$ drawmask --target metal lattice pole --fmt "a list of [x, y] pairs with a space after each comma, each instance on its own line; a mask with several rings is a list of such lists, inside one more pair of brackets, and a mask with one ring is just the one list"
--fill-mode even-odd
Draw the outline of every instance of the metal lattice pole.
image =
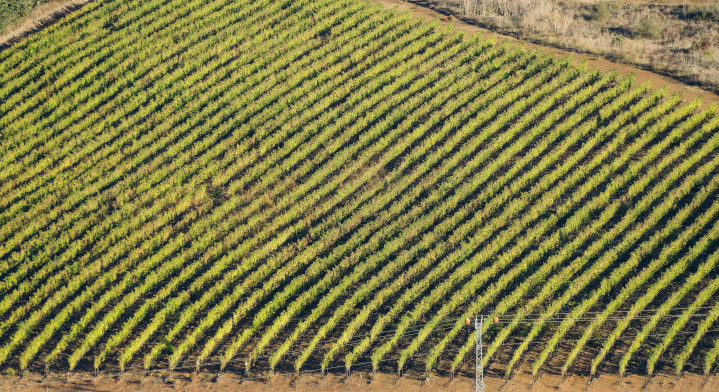
[[475, 316], [476, 342], [476, 356], [475, 361], [476, 361], [475, 384], [475, 392], [485, 392], [484, 375], [483, 353], [482, 340], [482, 332], [483, 320], [484, 316], [479, 317]]

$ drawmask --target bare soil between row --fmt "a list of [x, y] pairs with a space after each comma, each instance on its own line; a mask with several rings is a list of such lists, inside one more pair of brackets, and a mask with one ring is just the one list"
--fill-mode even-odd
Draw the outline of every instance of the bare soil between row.
[[[474, 391], [475, 378], [461, 377], [449, 378], [436, 375], [428, 380], [407, 375], [399, 377], [393, 374], [382, 373], [372, 374], [361, 372], [354, 372], [348, 376], [341, 374], [328, 374], [323, 376], [318, 373], [295, 374], [276, 374], [268, 379], [258, 378], [248, 379], [235, 374], [227, 373], [220, 375], [216, 373], [154, 373], [150, 376], [134, 374], [112, 377], [103, 376], [54, 374], [48, 377], [32, 374], [21, 377], [7, 376], [0, 378], [0, 390], [47, 391], [177, 391], [266, 391], [280, 392], [285, 391], [390, 391], [397, 392], [420, 391]], [[670, 375], [657, 375], [653, 377], [631, 376], [621, 379], [611, 374], [603, 374], [592, 380], [586, 377], [570, 376], [565, 379], [558, 375], [543, 373], [536, 381], [528, 374], [519, 373], [509, 380], [502, 378], [485, 378], [486, 391], [688, 391], [715, 391], [719, 386], [719, 381], [716, 375], [709, 377], [693, 374], [688, 374], [678, 378]]]
[[[193, 391], [198, 390], [229, 391], [343, 391], [348, 390], [381, 391], [392, 390], [396, 392], [411, 391], [474, 391], [474, 378], [458, 377], [451, 379], [441, 376], [435, 376], [428, 380], [409, 374], [401, 377], [388, 373], [371, 374], [359, 371], [346, 376], [342, 374], [330, 374], [323, 377], [315, 372], [300, 375], [276, 374], [272, 377], [246, 379], [237, 374], [227, 373], [220, 375], [216, 373], [176, 373], [158, 372], [147, 376], [143, 374], [127, 374], [117, 377], [104, 376], [94, 377], [90, 374], [53, 374], [46, 376], [32, 373], [21, 377], [13, 376], [0, 376], [0, 390], [55, 391], [74, 391], [78, 390], [97, 391], [122, 390], [153, 391], [176, 390]], [[487, 390], [512, 391], [522, 390], [599, 391], [609, 390], [636, 391], [706, 391], [719, 390], [719, 382], [716, 375], [707, 378], [702, 375], [688, 373], [681, 377], [661, 374], [651, 377], [633, 375], [623, 378], [607, 373], [593, 379], [577, 375], [566, 378], [550, 373], [543, 373], [536, 381], [530, 374], [519, 372], [511, 378], [491, 377], [486, 380]], [[703, 96], [705, 105], [719, 101], [719, 96], [696, 87], [686, 85], [669, 78], [647, 71], [619, 64], [590, 55], [563, 51], [558, 49], [522, 42], [526, 49], [536, 48], [555, 53], [559, 56], [569, 55], [578, 61], [587, 60], [590, 66], [596, 66], [605, 71], [616, 69], [623, 75], [635, 73], [639, 82], [651, 79], [655, 85], [667, 85], [669, 92], [682, 92], [686, 101], [698, 96]], [[415, 15], [446, 24], [452, 24], [455, 29], [490, 36], [492, 32], [457, 20], [433, 10], [400, 0], [380, 0], [385, 7], [412, 11]], [[500, 39], [515, 39], [499, 36]]]

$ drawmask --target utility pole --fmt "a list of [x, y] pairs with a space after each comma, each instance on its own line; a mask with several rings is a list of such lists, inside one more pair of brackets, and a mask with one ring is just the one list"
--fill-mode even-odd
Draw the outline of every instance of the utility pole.
[[482, 334], [483, 320], [484, 316], [479, 317], [475, 315], [476, 343], [476, 356], [475, 361], [476, 361], [475, 384], [475, 392], [485, 392], [484, 375], [483, 352], [482, 341]]

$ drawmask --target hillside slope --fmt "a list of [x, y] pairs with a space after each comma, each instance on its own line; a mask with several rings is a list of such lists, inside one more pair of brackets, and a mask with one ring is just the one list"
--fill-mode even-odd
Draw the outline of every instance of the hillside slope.
[[474, 334], [464, 321], [479, 313], [498, 317], [485, 325], [486, 360], [508, 372], [527, 360], [536, 374], [544, 369], [594, 374], [598, 371], [654, 372], [654, 368], [710, 372], [719, 352], [716, 333], [719, 247], [719, 118], [716, 106], [702, 110], [698, 101], [683, 105], [681, 97], [538, 52], [455, 33], [367, 2], [354, 0], [248, 1], [107, 0], [91, 3], [46, 30], [0, 52], [0, 369], [115, 370], [213, 366], [240, 372], [364, 367], [378, 371], [472, 372]]

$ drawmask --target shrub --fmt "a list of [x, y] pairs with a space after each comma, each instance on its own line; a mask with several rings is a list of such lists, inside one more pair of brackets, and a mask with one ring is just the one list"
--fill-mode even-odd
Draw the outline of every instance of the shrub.
[[611, 13], [608, 4], [604, 2], [601, 2], [590, 7], [589, 12], [586, 17], [591, 20], [603, 20], [609, 17]]
[[641, 20], [635, 30], [635, 34], [641, 37], [645, 38], [654, 39], [658, 39], [662, 37], [662, 27], [660, 21], [655, 17], [650, 17]]

